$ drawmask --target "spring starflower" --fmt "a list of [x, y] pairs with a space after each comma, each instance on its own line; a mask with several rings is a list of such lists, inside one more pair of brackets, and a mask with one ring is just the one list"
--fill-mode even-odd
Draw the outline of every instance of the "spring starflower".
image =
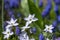
[[11, 35], [15, 34], [11, 31], [12, 30], [6, 29], [6, 31], [2, 32], [4, 35], [4, 39], [7, 38], [8, 39]]
[[5, 27], [8, 28], [13, 26], [17, 26], [19, 24], [15, 22], [18, 20], [16, 19], [15, 21], [12, 17], [10, 21], [5, 21], [9, 24]]
[[47, 27], [43, 30], [46, 32], [48, 32], [52, 33], [53, 32], [52, 29], [54, 28], [51, 24], [50, 26], [46, 25], [44, 26]]

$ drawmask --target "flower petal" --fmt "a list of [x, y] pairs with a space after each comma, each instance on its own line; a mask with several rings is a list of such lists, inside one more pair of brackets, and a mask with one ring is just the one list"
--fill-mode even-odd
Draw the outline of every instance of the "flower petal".
[[17, 19], [14, 21], [14, 24], [17, 20]]
[[1, 33], [6, 34], [7, 34], [5, 31]]
[[52, 33], [52, 30], [49, 30], [50, 33]]
[[16, 26], [19, 25], [17, 24], [19, 23], [16, 23], [12, 25]]
[[11, 22], [7, 21], [5, 21], [9, 24], [11, 24]]
[[10, 21], [11, 23], [15, 23], [14, 19], [12, 17]]
[[13, 35], [15, 33], [11, 32], [10, 35]]
[[12, 25], [7, 25], [6, 28], [8, 28], [12, 27]]
[[28, 18], [24, 18], [24, 20], [28, 21], [30, 19]]
[[37, 21], [38, 19], [37, 18], [33, 18], [32, 21]]
[[7, 38], [7, 35], [4, 35], [4, 39]]

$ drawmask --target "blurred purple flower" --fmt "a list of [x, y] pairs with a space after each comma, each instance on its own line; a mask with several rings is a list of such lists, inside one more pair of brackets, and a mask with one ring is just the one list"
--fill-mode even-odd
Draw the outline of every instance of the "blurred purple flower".
[[12, 10], [8, 10], [8, 14], [11, 18], [12, 15], [14, 15], [14, 11]]
[[44, 40], [44, 38], [43, 34], [40, 34], [39, 36], [39, 40]]
[[43, 18], [48, 15], [52, 7], [51, 0], [47, 0], [47, 4], [42, 13], [42, 16]]
[[9, 0], [4, 0], [4, 6], [5, 10], [8, 10], [10, 8], [9, 4]]
[[60, 4], [60, 0], [54, 0], [55, 4], [59, 5]]
[[43, 5], [43, 0], [39, 0], [39, 7], [42, 7]]
[[57, 16], [59, 15], [59, 9], [58, 5], [55, 5], [54, 8], [54, 10]]
[[57, 21], [54, 21], [52, 24], [54, 28], [57, 26]]
[[17, 33], [15, 34], [19, 36], [21, 32], [21, 31], [17, 25], [15, 32]]
[[8, 10], [10, 8], [9, 5], [10, 4], [5, 4], [4, 6], [5, 10]]
[[35, 34], [36, 32], [36, 28], [34, 27], [30, 29], [30, 32]]
[[19, 40], [30, 40], [29, 37], [26, 32], [22, 32], [20, 35], [19, 37], [18, 35]]
[[60, 40], [60, 37], [59, 37], [54, 40]]
[[57, 21], [60, 22], [60, 15], [58, 16], [57, 17]]
[[15, 20], [16, 19], [14, 15], [10, 15], [12, 16], [9, 18], [13, 18]]
[[19, 0], [11, 0], [9, 1], [11, 9], [13, 6], [14, 8], [18, 7], [19, 3]]
[[9, 0], [4, 0], [4, 4], [9, 3]]
[[3, 29], [6, 30], [6, 26], [9, 24], [5, 21], [3, 25]]
[[53, 35], [52, 38], [52, 40], [55, 40], [56, 36], [57, 35]]
[[45, 9], [44, 9], [42, 13], [42, 17], [44, 17], [48, 15], [51, 9], [51, 6], [49, 5], [47, 5]]
[[4, 0], [4, 6], [5, 10], [9, 9], [9, 0]]
[[55, 28], [51, 30], [53, 30], [53, 32], [57, 31], [54, 29], [56, 29], [58, 22], [57, 21], [53, 21], [52, 26]]
[[47, 0], [47, 4], [51, 5], [52, 4], [52, 0]]

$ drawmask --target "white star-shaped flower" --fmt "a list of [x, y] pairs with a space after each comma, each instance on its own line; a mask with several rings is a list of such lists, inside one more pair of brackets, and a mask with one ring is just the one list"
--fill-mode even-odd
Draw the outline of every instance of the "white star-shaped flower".
[[28, 22], [27, 21], [25, 26], [27, 26], [25, 27], [29, 26], [30, 23]]
[[38, 19], [33, 17], [35, 17], [35, 14], [31, 15], [30, 13], [29, 16], [26, 18], [23, 19], [26, 20], [28, 23], [29, 21], [29, 24], [33, 22], [33, 21], [37, 21]]
[[18, 38], [21, 40], [29, 40], [29, 37], [26, 32], [23, 32], [23, 34], [22, 32]]
[[8, 28], [13, 26], [17, 26], [19, 24], [15, 22], [18, 20], [16, 19], [15, 21], [12, 17], [10, 21], [5, 21], [9, 24], [5, 27]]
[[46, 29], [45, 27], [44, 31], [52, 33], [53, 31], [51, 30], [55, 28], [51, 25], [50, 26], [46, 25], [45, 24]]
[[24, 30], [30, 28], [30, 26], [29, 26], [25, 26], [21, 27], [22, 31], [26, 31]]
[[7, 31], [2, 32], [4, 35], [4, 39], [7, 38], [7, 39], [12, 35], [15, 33], [11, 32], [11, 30], [7, 29], [5, 30]]

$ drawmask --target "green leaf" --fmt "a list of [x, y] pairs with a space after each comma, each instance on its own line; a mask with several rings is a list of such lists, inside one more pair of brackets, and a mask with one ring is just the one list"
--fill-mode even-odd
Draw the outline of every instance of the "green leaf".
[[28, 16], [29, 12], [28, 4], [27, 0], [21, 0], [21, 8], [22, 6], [21, 10], [24, 16]]
[[30, 0], [28, 0], [29, 10], [31, 14], [35, 14], [35, 15], [38, 19], [39, 20], [35, 23], [40, 26], [39, 27], [43, 29], [44, 28], [42, 22], [43, 24], [43, 22], [40, 9], [36, 7], [36, 5]]

